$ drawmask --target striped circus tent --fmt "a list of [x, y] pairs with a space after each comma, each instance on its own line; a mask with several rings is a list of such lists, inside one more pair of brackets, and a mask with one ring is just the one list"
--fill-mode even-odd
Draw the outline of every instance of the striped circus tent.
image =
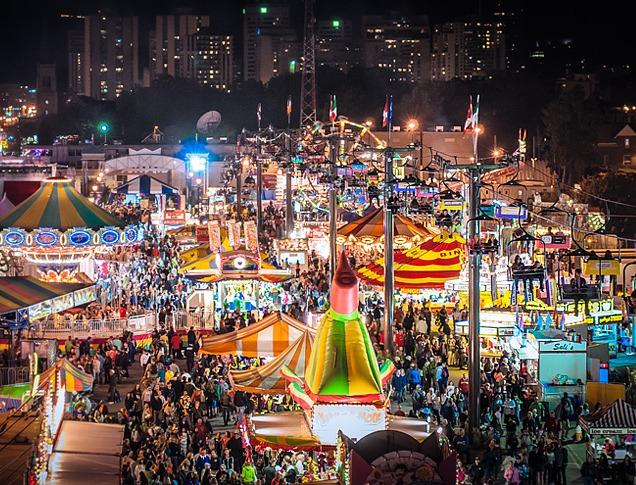
[[[338, 244], [354, 243], [373, 244], [383, 242], [384, 236], [384, 212], [382, 208], [378, 208], [359, 218], [345, 225], [338, 230], [337, 241]], [[415, 244], [437, 234], [433, 229], [425, 227], [416, 223], [409, 218], [401, 214], [395, 214], [394, 219], [394, 240], [396, 244], [402, 245], [410, 242]]]
[[273, 358], [279, 356], [293, 343], [305, 333], [309, 332], [313, 337], [315, 330], [301, 322], [284, 314], [275, 313], [249, 326], [230, 333], [203, 337], [200, 352], [206, 354], [220, 355], [224, 354], [237, 355], [253, 358], [268, 357]]
[[178, 194], [179, 192], [177, 188], [173, 187], [150, 175], [141, 175], [115, 188], [113, 192], [127, 194], [156, 195], [161, 194], [167, 195], [170, 194]]
[[281, 372], [286, 366], [299, 376], [303, 376], [309, 359], [313, 342], [313, 335], [309, 332], [305, 332], [283, 352], [267, 364], [251, 369], [240, 371], [230, 371], [229, 375], [234, 389], [257, 394], [286, 394], [287, 383]]
[[110, 226], [123, 227], [124, 223], [88, 200], [75, 189], [69, 179], [61, 177], [53, 177], [45, 180], [37, 191], [0, 220], [0, 228], [7, 228], [11, 227], [29, 230], [44, 228], [56, 229], [63, 231], [74, 228], [89, 228], [96, 229]]
[[[404, 251], [396, 252], [394, 259], [394, 279], [396, 288], [407, 290], [415, 290], [427, 288], [443, 288], [446, 281], [459, 278], [465, 254], [465, 240], [460, 236], [455, 234], [451, 236], [438, 235], [418, 245]], [[358, 276], [367, 284], [374, 286], [384, 286], [384, 259], [379, 259], [364, 266], [357, 271]]]
[[579, 421], [582, 428], [591, 435], [595, 435], [636, 434], [636, 406], [632, 406], [622, 399], [618, 399], [611, 404], [604, 407], [595, 412], [585, 416], [580, 416]]
[[64, 359], [61, 368], [61, 377], [65, 384], [65, 388], [67, 393], [78, 392], [85, 392], [91, 390], [93, 385], [93, 378], [91, 374], [86, 373], [67, 359]]

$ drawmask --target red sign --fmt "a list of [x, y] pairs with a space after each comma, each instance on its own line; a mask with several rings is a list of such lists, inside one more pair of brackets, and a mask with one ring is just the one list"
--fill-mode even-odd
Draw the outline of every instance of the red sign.
[[195, 231], [197, 243], [203, 244], [208, 243], [209, 243], [209, 230], [207, 225], [203, 225], [205, 226], [196, 226]]
[[185, 210], [173, 210], [169, 211], [164, 211], [164, 225], [184, 225], [186, 221], [186, 215]]

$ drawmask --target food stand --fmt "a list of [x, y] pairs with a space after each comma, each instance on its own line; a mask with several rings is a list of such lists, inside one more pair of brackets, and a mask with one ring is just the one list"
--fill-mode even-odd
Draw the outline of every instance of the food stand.
[[585, 400], [585, 386], [587, 379], [587, 341], [578, 342], [565, 340], [549, 341], [538, 340], [538, 375], [540, 398], [548, 403], [550, 409], [554, 409], [558, 404], [565, 391], [570, 395], [579, 395]]

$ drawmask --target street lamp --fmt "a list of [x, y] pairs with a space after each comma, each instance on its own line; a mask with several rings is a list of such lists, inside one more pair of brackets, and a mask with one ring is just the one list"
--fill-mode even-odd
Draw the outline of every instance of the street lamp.
[[111, 127], [109, 123], [105, 121], [100, 121], [97, 126], [97, 129], [100, 134], [103, 135], [104, 139], [104, 145], [106, 144], [107, 136], [111, 129]]
[[407, 122], [407, 127], [406, 125], [407, 131], [415, 131], [418, 129], [419, 125], [418, 121], [415, 119], [409, 119]]

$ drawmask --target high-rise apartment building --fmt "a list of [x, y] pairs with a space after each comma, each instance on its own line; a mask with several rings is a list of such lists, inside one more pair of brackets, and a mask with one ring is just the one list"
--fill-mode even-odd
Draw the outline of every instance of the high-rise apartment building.
[[68, 92], [75, 94], [82, 94], [84, 89], [84, 41], [84, 32], [81, 30], [69, 30], [67, 38], [67, 57], [68, 79]]
[[389, 16], [363, 16], [363, 59], [365, 67], [378, 68], [387, 72], [389, 81], [397, 81], [416, 82], [429, 78], [430, 34], [428, 16], [402, 16], [393, 14]]
[[431, 80], [446, 81], [454, 79], [469, 79], [475, 77], [485, 77], [490, 75], [494, 72], [506, 69], [506, 48], [503, 22], [462, 21], [445, 23], [434, 26], [432, 38], [431, 65]]
[[196, 35], [196, 54], [195, 61], [196, 79], [199, 84], [221, 90], [225, 91], [229, 91], [233, 83], [234, 78], [233, 47], [233, 36], [229, 35], [216, 35], [211, 33], [209, 29], [201, 29]]
[[290, 27], [290, 11], [288, 5], [261, 4], [250, 4], [243, 9], [243, 79], [266, 82], [274, 76], [285, 72], [283, 65], [299, 57], [300, 47], [295, 31]]
[[326, 66], [346, 72], [354, 65], [359, 64], [359, 50], [354, 44], [352, 33], [352, 21], [335, 18], [336, 19], [318, 21], [316, 25], [316, 41], [315, 48], [316, 64], [319, 66]]
[[54, 114], [58, 113], [59, 95], [57, 88], [57, 76], [55, 64], [37, 64], [36, 81], [36, 99], [37, 113], [41, 116], [45, 116], [50, 114]]
[[209, 16], [189, 15], [167, 15], [155, 17], [155, 27], [150, 37], [150, 48], [151, 52], [150, 65], [152, 76], [168, 75], [174, 77], [195, 79], [197, 74], [195, 64], [197, 49], [197, 34], [200, 30], [209, 28], [210, 22]]
[[84, 94], [99, 99], [114, 99], [126, 91], [132, 90], [139, 82], [139, 30], [137, 17], [118, 17], [100, 13], [94, 16], [87, 16], [84, 20], [84, 57], [83, 61], [84, 69]]

